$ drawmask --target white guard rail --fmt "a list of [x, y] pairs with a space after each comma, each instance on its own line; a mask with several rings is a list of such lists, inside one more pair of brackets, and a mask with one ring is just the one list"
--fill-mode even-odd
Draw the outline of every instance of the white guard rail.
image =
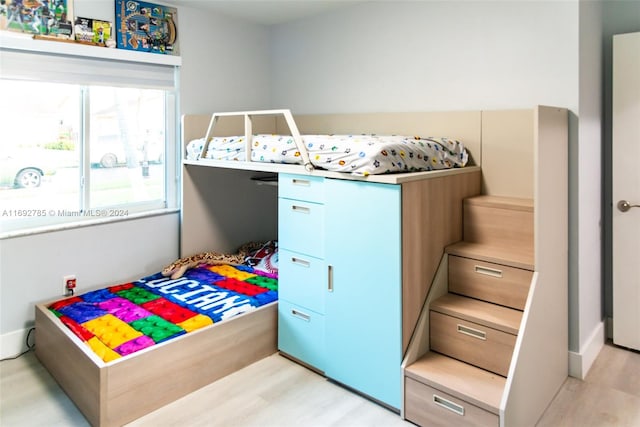
[[290, 110], [284, 109], [279, 110], [265, 110], [259, 111], [231, 112], [213, 113], [205, 137], [205, 143], [200, 157], [203, 158], [207, 151], [214, 127], [220, 117], [237, 116], [244, 116], [245, 140], [245, 147], [246, 161], [251, 162], [253, 132], [252, 131], [252, 116], [283, 115], [297, 148], [301, 155], [302, 161], [304, 166], [307, 171], [312, 171], [314, 168], [310, 161], [308, 153]]

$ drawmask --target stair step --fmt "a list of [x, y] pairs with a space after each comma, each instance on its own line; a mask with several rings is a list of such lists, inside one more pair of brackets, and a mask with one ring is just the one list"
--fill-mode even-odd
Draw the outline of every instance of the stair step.
[[465, 199], [463, 206], [464, 223], [463, 240], [469, 243], [482, 244], [507, 251], [518, 250], [533, 253], [533, 200], [527, 199], [493, 196], [484, 195]]
[[508, 247], [462, 241], [452, 244], [444, 249], [447, 254], [460, 256], [512, 267], [534, 271], [534, 255], [532, 246], [521, 247], [517, 246]]
[[431, 303], [430, 309], [434, 311], [461, 319], [514, 335], [518, 334], [523, 312], [521, 311], [483, 301], [454, 294], [448, 293], [437, 299]]
[[405, 369], [405, 375], [419, 382], [463, 400], [494, 414], [499, 415], [499, 409], [506, 382], [505, 378], [449, 357], [433, 352], [427, 352], [423, 357]]
[[497, 374], [506, 377], [510, 366], [522, 315], [521, 311], [450, 293], [442, 296], [430, 304], [430, 349], [437, 352]]
[[471, 205], [490, 207], [500, 209], [505, 209], [529, 212], [533, 212], [533, 199], [510, 197], [506, 197], [490, 195], [479, 195], [467, 198], [466, 198], [464, 202]]
[[448, 259], [448, 284], [449, 292], [524, 311], [529, 292], [533, 273], [530, 269], [517, 268], [472, 257], [460, 256], [449, 254]]

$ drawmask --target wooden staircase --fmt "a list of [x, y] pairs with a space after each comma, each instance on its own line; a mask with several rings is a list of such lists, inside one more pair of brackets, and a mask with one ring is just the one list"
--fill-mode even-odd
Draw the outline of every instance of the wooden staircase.
[[447, 274], [447, 288], [445, 293], [428, 303], [428, 317], [425, 321], [429, 335], [428, 350], [405, 368], [405, 398], [404, 417], [411, 422], [424, 426], [442, 425], [471, 426], [500, 425], [500, 406], [511, 367], [513, 354], [528, 296], [534, 268], [533, 200], [490, 196], [477, 196], [464, 201], [464, 240], [446, 248]]

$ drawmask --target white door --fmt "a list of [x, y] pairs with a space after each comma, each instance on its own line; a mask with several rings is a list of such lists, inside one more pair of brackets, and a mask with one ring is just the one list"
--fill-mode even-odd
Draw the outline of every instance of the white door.
[[613, 229], [613, 340], [615, 344], [634, 349], [640, 350], [640, 205], [640, 147], [640, 32], [614, 36], [613, 49], [613, 133], [612, 137], [613, 185], [612, 193], [613, 201], [612, 225]]

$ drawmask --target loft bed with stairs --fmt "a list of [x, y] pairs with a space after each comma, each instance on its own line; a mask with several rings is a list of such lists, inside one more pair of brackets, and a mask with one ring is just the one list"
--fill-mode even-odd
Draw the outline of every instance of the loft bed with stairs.
[[[281, 259], [278, 346], [280, 353], [400, 413], [402, 417], [419, 425], [534, 425], [567, 376], [568, 336], [567, 268], [568, 262], [568, 117], [566, 109], [540, 106], [529, 109], [494, 111], [312, 115], [278, 118], [240, 114], [234, 126], [250, 133], [262, 126], [277, 134], [294, 124], [293, 135], [351, 133], [395, 134], [446, 137], [463, 142], [470, 160], [466, 167], [446, 170], [361, 176], [293, 165], [235, 161], [185, 160], [185, 208], [183, 220], [182, 251], [200, 251], [213, 240], [225, 245], [220, 237], [235, 236], [241, 229], [226, 234], [214, 227], [202, 235], [201, 218], [220, 217], [212, 203], [202, 206], [206, 191], [204, 182], [254, 176], [257, 170], [279, 174], [278, 205], [273, 212], [278, 217], [263, 221], [261, 230], [277, 225], [281, 248], [290, 249]], [[324, 252], [287, 233], [292, 226], [286, 209], [299, 202], [321, 206], [325, 215], [322, 234], [305, 233], [303, 240], [324, 241]], [[310, 275], [298, 275], [296, 267], [285, 264], [302, 253], [325, 270], [316, 273], [322, 283], [304, 295], [286, 289], [306, 282]], [[212, 132], [213, 119], [206, 116], [184, 117], [185, 145], [196, 138], [238, 134], [227, 128]], [[398, 188], [399, 199], [381, 199], [401, 206], [391, 211], [358, 195], [375, 186]], [[343, 269], [355, 269], [339, 262], [339, 258], [385, 267], [398, 277], [377, 278], [379, 271], [372, 269], [370, 275], [338, 273]], [[354, 302], [373, 287], [391, 288], [371, 306]], [[346, 207], [334, 215], [350, 224], [339, 227], [331, 223], [334, 192], [346, 193], [340, 200]], [[373, 231], [397, 236], [386, 245], [393, 248], [378, 255], [381, 242], [364, 237]], [[306, 177], [317, 189], [290, 194], [292, 183]], [[340, 302], [341, 280], [351, 279], [350, 304]], [[382, 311], [390, 329], [373, 330]], [[337, 237], [341, 233], [364, 239], [359, 244]], [[225, 168], [241, 169], [233, 178], [226, 178]], [[390, 347], [392, 355], [378, 355]], [[262, 201], [258, 186], [254, 196]], [[366, 211], [367, 221], [357, 213]], [[351, 314], [339, 316], [340, 309]]]
[[[293, 115], [287, 110], [256, 111], [207, 115], [187, 115], [182, 118], [183, 168], [180, 256], [184, 257], [203, 252], [230, 253], [245, 242], [278, 240], [279, 262], [277, 322], [272, 322], [269, 348], [386, 407], [417, 425], [534, 425], [567, 376], [568, 329], [567, 316], [567, 110], [540, 106], [530, 109], [502, 111]], [[284, 134], [292, 136], [298, 149], [301, 135], [363, 134], [438, 137], [462, 142], [469, 157], [465, 165], [445, 169], [388, 173], [348, 173], [317, 168], [302, 152], [299, 165], [253, 161], [253, 134]], [[244, 135], [245, 160], [220, 160], [187, 156], [191, 142], [204, 139], [201, 155], [211, 138]], [[182, 351], [178, 342], [144, 354], [155, 365], [164, 365]], [[216, 347], [216, 331], [204, 329], [199, 335]], [[122, 371], [138, 365], [133, 357], [118, 365]], [[163, 387], [170, 390], [172, 380], [183, 384], [185, 380], [168, 376]], [[102, 405], [109, 405], [109, 396], [96, 396]], [[236, 334], [250, 333], [241, 325]], [[109, 380], [103, 372], [97, 382]]]
[[[535, 425], [567, 375], [568, 327], [568, 299], [567, 294], [568, 258], [567, 111], [546, 107], [538, 107], [530, 111], [485, 112], [483, 122], [491, 125], [483, 131], [483, 190], [481, 195], [463, 201], [463, 239], [448, 246], [432, 285], [403, 363], [405, 400], [404, 417], [418, 425], [465, 425], [520, 426]], [[514, 165], [502, 150], [521, 153], [524, 164]], [[499, 119], [504, 126], [495, 126]]]

